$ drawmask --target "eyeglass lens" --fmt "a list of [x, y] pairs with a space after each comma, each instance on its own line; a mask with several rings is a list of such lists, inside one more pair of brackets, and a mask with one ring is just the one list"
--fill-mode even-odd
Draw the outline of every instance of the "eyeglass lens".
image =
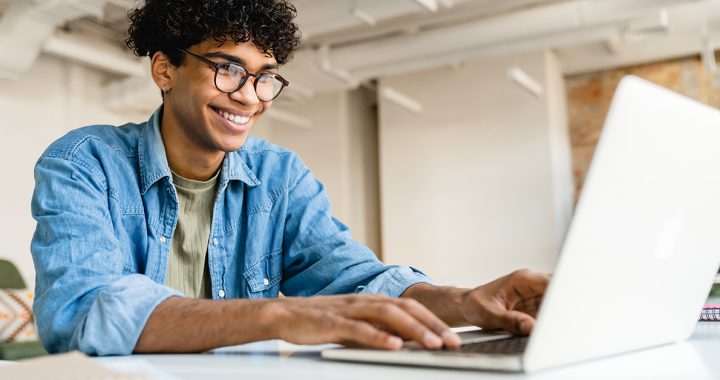
[[[218, 67], [216, 77], [216, 85], [220, 91], [227, 92], [233, 92], [238, 90], [246, 82], [250, 75], [245, 69], [238, 65], [228, 64], [223, 64]], [[265, 74], [258, 74], [254, 82], [254, 85], [258, 99], [262, 101], [272, 101], [279, 93], [283, 87], [283, 83], [273, 75], [267, 73]]]

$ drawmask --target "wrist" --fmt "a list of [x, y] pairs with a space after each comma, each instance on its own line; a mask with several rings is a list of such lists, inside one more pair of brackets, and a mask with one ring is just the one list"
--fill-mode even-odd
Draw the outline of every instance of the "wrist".
[[425, 283], [418, 283], [410, 287], [403, 293], [401, 297], [405, 297], [412, 298], [421, 303], [443, 320], [450, 326], [465, 326], [469, 324], [464, 311], [465, 306], [465, 301], [472, 289], [443, 286], [437, 286]]
[[228, 337], [232, 336], [232, 345], [264, 340], [280, 339], [280, 333], [278, 329], [283, 323], [282, 309], [279, 300], [269, 299], [256, 300], [239, 299], [223, 301], [227, 309], [221, 313], [232, 318], [227, 324], [240, 327], [232, 330], [236, 334], [227, 334]]
[[285, 305], [286, 303], [284, 299], [273, 299], [271, 300], [267, 300], [262, 306], [259, 315], [259, 320], [263, 325], [263, 330], [266, 337], [265, 340], [276, 339], [283, 339], [284, 335], [281, 330], [283, 327], [287, 325], [287, 311]]

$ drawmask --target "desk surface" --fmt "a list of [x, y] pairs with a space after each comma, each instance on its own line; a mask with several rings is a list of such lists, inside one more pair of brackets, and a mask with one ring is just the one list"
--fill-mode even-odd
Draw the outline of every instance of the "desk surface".
[[541, 372], [532, 376], [491, 372], [435, 369], [382, 365], [346, 363], [325, 361], [320, 358], [319, 350], [325, 346], [297, 346], [278, 341], [268, 341], [220, 349], [209, 353], [188, 355], [136, 355], [129, 357], [111, 357], [94, 359], [106, 367], [147, 373], [153, 379], [161, 380], [178, 379], [216, 380], [233, 379], [281, 379], [306, 380], [341, 379], [376, 380], [390, 378], [395, 380], [454, 379], [608, 379], [612, 380], [646, 378], [719, 379], [720, 372], [720, 322], [701, 322], [689, 341]]

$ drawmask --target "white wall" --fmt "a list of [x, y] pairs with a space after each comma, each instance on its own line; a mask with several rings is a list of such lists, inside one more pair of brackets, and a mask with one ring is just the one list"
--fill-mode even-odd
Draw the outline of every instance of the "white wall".
[[[561, 71], [550, 53], [539, 52], [510, 58], [491, 59], [466, 65], [458, 69], [440, 69], [383, 79], [379, 85], [389, 86], [418, 100], [425, 108], [418, 116], [385, 100], [380, 101], [380, 158], [383, 252], [386, 262], [418, 266], [440, 283], [470, 286], [484, 282], [517, 268], [526, 267], [551, 272], [560, 246], [558, 231], [564, 231], [568, 215], [567, 202], [572, 202], [572, 188], [557, 189], [558, 185], [570, 186], [555, 177], [570, 174], [568, 151], [552, 153], [553, 141], [566, 133], [566, 122], [556, 114], [564, 99], [557, 82]], [[545, 98], [536, 98], [507, 79], [506, 69], [517, 65], [545, 86]]]
[[30, 212], [30, 203], [34, 185], [33, 170], [36, 160], [50, 143], [70, 130], [86, 125], [99, 123], [122, 124], [130, 121], [137, 122], [146, 120], [149, 115], [131, 114], [117, 114], [106, 111], [102, 105], [104, 97], [102, 86], [109, 78], [95, 71], [51, 57], [42, 56], [24, 76], [16, 81], [0, 79], [0, 114], [2, 118], [0, 125], [0, 172], [2, 176], [2, 188], [0, 195], [0, 239], [3, 243], [0, 252], [0, 257], [8, 258], [18, 266], [29, 285], [34, 284], [34, 270], [29, 247], [35, 225]]

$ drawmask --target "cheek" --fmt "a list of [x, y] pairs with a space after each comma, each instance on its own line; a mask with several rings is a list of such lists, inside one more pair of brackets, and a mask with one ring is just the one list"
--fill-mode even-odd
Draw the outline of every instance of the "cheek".
[[181, 92], [181, 101], [184, 105], [197, 107], [205, 105], [211, 101], [218, 94], [212, 82], [212, 79], [201, 75], [189, 76], [191, 75], [187, 75], [182, 78], [180, 86]]
[[270, 109], [272, 105], [272, 102], [261, 102], [260, 104], [260, 108], [258, 112], [258, 116], [262, 114]]

